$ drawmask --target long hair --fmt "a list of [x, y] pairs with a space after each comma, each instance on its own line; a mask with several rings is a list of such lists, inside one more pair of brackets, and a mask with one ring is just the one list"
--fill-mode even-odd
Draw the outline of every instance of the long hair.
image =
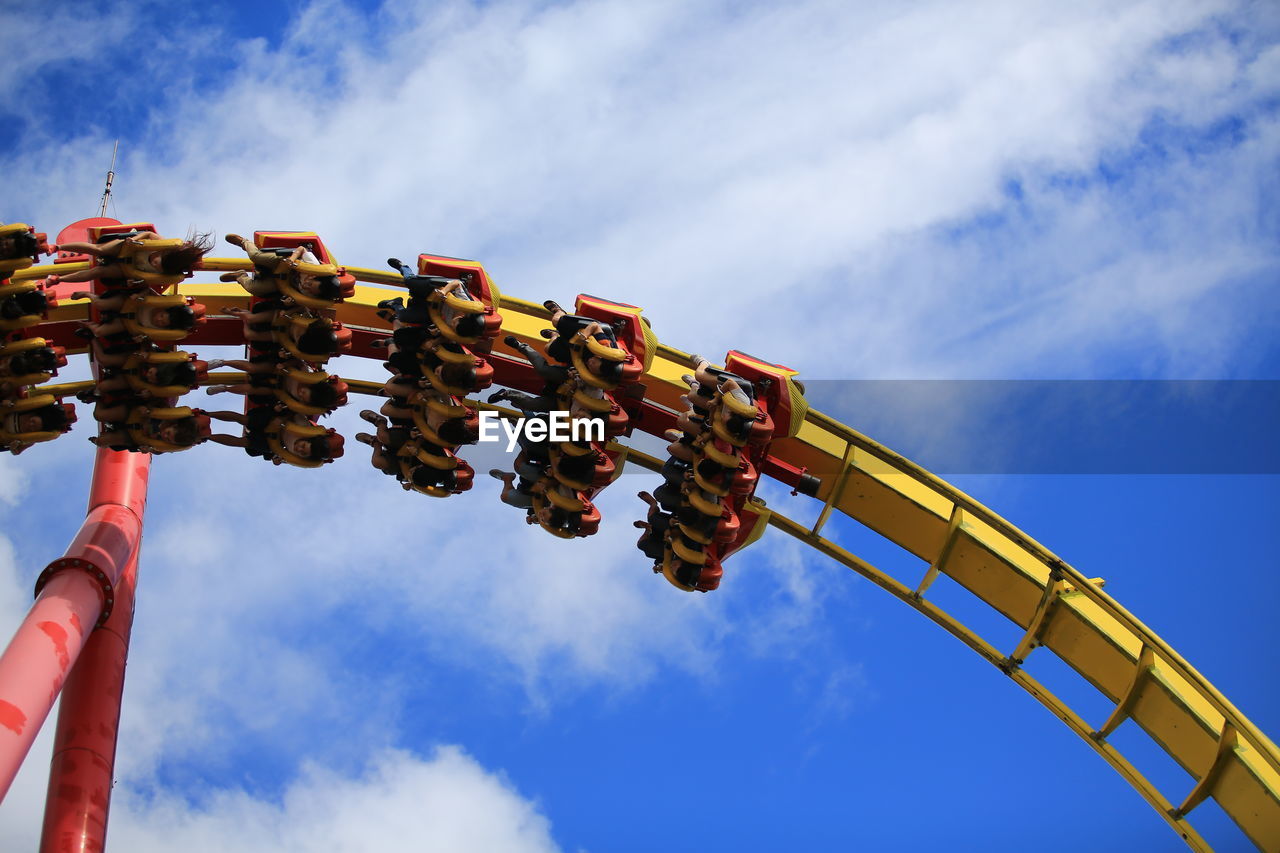
[[201, 431], [200, 425], [195, 418], [188, 417], [174, 422], [173, 433], [173, 443], [185, 447], [191, 446], [198, 443]]
[[165, 386], [174, 385], [193, 387], [198, 383], [198, 372], [195, 366], [190, 362], [157, 365], [155, 385]]
[[65, 430], [69, 423], [67, 412], [63, 406], [54, 404], [37, 410], [41, 420], [42, 431], [49, 432], [60, 432]]
[[11, 234], [13, 240], [14, 246], [13, 252], [8, 256], [8, 259], [14, 259], [37, 256], [39, 246], [39, 242], [33, 233], [26, 231]]
[[310, 390], [310, 404], [313, 406], [326, 409], [332, 407], [337, 403], [338, 397], [338, 392], [334, 385], [330, 382], [320, 382], [308, 386]]
[[160, 263], [161, 270], [165, 273], [173, 275], [190, 272], [213, 247], [214, 241], [211, 233], [203, 232], [197, 232], [193, 230], [180, 247], [163, 253]]
[[462, 445], [474, 443], [478, 437], [478, 428], [472, 428], [466, 418], [451, 418], [441, 423], [437, 430], [437, 434], [444, 440], [450, 443]]
[[196, 324], [196, 317], [195, 312], [191, 306], [187, 305], [181, 305], [179, 306], [173, 306], [167, 309], [169, 321], [169, 328], [182, 330], [185, 329], [192, 329]]
[[312, 355], [319, 355], [335, 352], [338, 346], [338, 339], [332, 324], [328, 320], [317, 318], [310, 323], [302, 334], [298, 337], [296, 342], [300, 351]]

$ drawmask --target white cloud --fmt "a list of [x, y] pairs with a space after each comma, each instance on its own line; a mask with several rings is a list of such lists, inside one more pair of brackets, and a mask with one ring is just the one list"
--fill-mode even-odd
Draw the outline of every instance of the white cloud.
[[[1141, 339], [1159, 368], [1220, 367], [1237, 329], [1192, 322], [1201, 301], [1250, 300], [1231, 283], [1275, 264], [1274, 247], [1263, 235], [1241, 233], [1259, 203], [1254, 187], [1270, 170], [1276, 120], [1268, 113], [1249, 118], [1255, 139], [1210, 156], [1171, 154], [1134, 192], [1097, 183], [1077, 199], [1047, 178], [1091, 174], [1100, 160], [1130, 151], [1153, 119], [1202, 130], [1228, 114], [1249, 112], [1275, 94], [1274, 49], [1254, 56], [1228, 39], [1227, 27], [1264, 29], [1260, 11], [1207, 3], [922, 6], [906, 11], [820, 3], [752, 7], [732, 14], [717, 4], [442, 5], [428, 10], [396, 3], [371, 18], [329, 1], [306, 7], [274, 51], [259, 40], [217, 39], [244, 60], [221, 92], [191, 94], [178, 74], [150, 139], [127, 141], [117, 203], [179, 231], [193, 224], [240, 231], [257, 226], [316, 227], [348, 262], [378, 266], [385, 255], [423, 248], [484, 258], [509, 290], [531, 297], [595, 290], [644, 303], [664, 338], [717, 352], [732, 345], [801, 365], [808, 374], [919, 375], [1095, 374], [1112, 351]], [[1035, 217], [1019, 235], [977, 255], [946, 237], [945, 229], [979, 214], [1020, 211]], [[88, 138], [38, 156], [96, 185], [102, 141]], [[18, 188], [17, 198], [59, 215], [65, 180], [50, 175]], [[847, 339], [850, 352], [840, 367], [814, 362], [806, 343], [815, 335]], [[1001, 190], [1010, 177], [1023, 181], [1023, 207], [1013, 209]], [[760, 307], [781, 297], [797, 310], [775, 311], [761, 329]], [[1011, 312], [1020, 319], [988, 340], [990, 322]], [[21, 157], [10, 173], [37, 174], [30, 157]], [[1012, 267], [1022, 275], [1011, 281], [991, 272]]]
[[[25, 85], [25, 79], [48, 66], [97, 59], [118, 48], [119, 42], [139, 23], [133, 6], [98, 12], [90, 6], [82, 6], [74, 10], [18, 0], [0, 8], [0, 50], [7, 59], [0, 67], [0, 110], [17, 112], [22, 115], [33, 115], [37, 109], [47, 105], [47, 101]], [[57, 39], [57, 50], [50, 48], [50, 36]]]
[[17, 459], [10, 454], [0, 454], [0, 503], [12, 507], [17, 505], [26, 491], [29, 479], [22, 469]]
[[146, 803], [126, 790], [116, 792], [109, 839], [114, 848], [140, 852], [173, 850], [177, 838], [185, 851], [272, 851], [278, 853], [325, 850], [334, 853], [404, 849], [465, 853], [469, 851], [557, 851], [547, 819], [501, 776], [490, 773], [456, 747], [441, 747], [428, 761], [398, 750], [379, 754], [362, 775], [352, 778], [308, 764], [277, 801], [259, 799], [242, 790], [223, 790], [194, 806], [181, 796], [165, 794]]

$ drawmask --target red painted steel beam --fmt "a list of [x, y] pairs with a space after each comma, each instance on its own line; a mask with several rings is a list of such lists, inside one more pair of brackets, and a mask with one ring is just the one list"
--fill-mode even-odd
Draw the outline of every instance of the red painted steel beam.
[[120, 710], [133, 616], [133, 602], [137, 573], [137, 555], [128, 563], [116, 589], [115, 604], [106, 622], [92, 633], [63, 689], [55, 737], [40, 848], [41, 853], [87, 853], [104, 849], [118, 735]]
[[50, 563], [36, 582], [36, 599], [0, 659], [0, 799], [7, 793], [26, 754], [83, 649], [91, 631], [112, 612], [116, 594], [127, 566], [136, 556], [140, 542], [150, 456], [99, 449], [86, 519], [63, 557]]
[[[92, 632], [64, 686], [55, 736], [40, 849], [43, 853], [96, 853], [104, 850], [130, 634], [133, 622], [138, 556], [136, 547], [115, 587], [114, 605], [102, 626]], [[143, 519], [151, 455], [103, 450], [99, 455], [90, 492], [90, 509], [106, 505], [124, 506], [139, 519]]]

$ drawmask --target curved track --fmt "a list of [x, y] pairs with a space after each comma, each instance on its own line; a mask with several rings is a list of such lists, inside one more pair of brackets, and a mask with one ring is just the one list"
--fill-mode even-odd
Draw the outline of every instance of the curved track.
[[[755, 503], [774, 527], [862, 575], [953, 635], [1041, 702], [1133, 786], [1193, 850], [1210, 849], [1188, 820], [1198, 805], [1211, 796], [1261, 850], [1280, 850], [1280, 750], [1172, 648], [1089, 578], [976, 500], [861, 433], [811, 409], [795, 437], [774, 440], [763, 472], [791, 485], [805, 472], [822, 481], [815, 498], [824, 504], [816, 523], [808, 527]], [[860, 522], [930, 565], [922, 577], [895, 578], [821, 535], [833, 511]], [[928, 600], [929, 587], [943, 573], [1021, 629], [1023, 638], [1014, 648], [1000, 649]], [[1052, 651], [1115, 706], [1108, 719], [1088, 721], [1022, 669], [1022, 662], [1039, 646]], [[662, 345], [644, 378], [646, 397], [639, 428], [659, 436], [672, 423], [688, 370], [686, 353]], [[1195, 780], [1186, 791], [1160, 791], [1107, 738], [1127, 718], [1138, 725]], [[213, 315], [214, 306], [247, 305], [249, 296], [235, 284], [188, 282], [178, 289], [210, 307], [210, 320], [183, 346], [242, 344], [239, 319]], [[362, 286], [338, 308], [338, 319], [355, 331], [353, 355], [382, 358], [368, 343], [384, 334], [389, 325], [375, 315], [376, 303], [387, 296], [385, 288]], [[527, 342], [541, 342], [540, 331], [549, 325], [547, 311], [531, 302], [502, 296], [503, 331]], [[69, 332], [88, 313], [85, 302], [67, 300], [51, 311], [39, 333], [77, 352], [85, 346]], [[499, 384], [532, 387], [535, 381], [523, 360], [499, 342], [492, 355]], [[367, 284], [398, 285], [402, 279], [395, 273], [347, 267], [346, 271]], [[245, 259], [206, 258], [201, 268], [210, 272], [247, 269]], [[56, 271], [46, 265], [15, 272], [14, 280], [41, 278]], [[629, 461], [657, 471], [662, 461], [628, 449]], [[377, 383], [350, 381], [354, 391], [373, 392]], [[56, 272], [70, 271], [84, 264], [59, 264]], [[77, 286], [59, 285], [63, 300]], [[66, 392], [80, 385], [48, 386]]]

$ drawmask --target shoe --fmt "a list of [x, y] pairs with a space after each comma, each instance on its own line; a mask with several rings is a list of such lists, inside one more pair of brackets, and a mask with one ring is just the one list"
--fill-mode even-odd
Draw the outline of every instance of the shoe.
[[518, 349], [521, 343], [519, 339], [512, 335], [507, 335], [503, 340], [507, 346]]
[[94, 338], [94, 334], [92, 330], [86, 327], [81, 327], [74, 330], [73, 334], [78, 337], [87, 340], [91, 340]]
[[390, 345], [392, 339], [386, 338], [373, 340], [369, 344], [370, 348], [375, 349], [387, 349]]
[[392, 257], [387, 260], [388, 265], [398, 272], [401, 272], [401, 270], [404, 265], [400, 259]]
[[359, 413], [359, 417], [367, 422], [376, 425], [382, 425], [382, 416], [371, 410], [363, 410]]
[[214, 385], [210, 385], [206, 387], [206, 391], [210, 394], [215, 394], [229, 391], [231, 386], [220, 384], [216, 384]]
[[375, 312], [378, 317], [388, 322], [393, 322], [395, 319], [395, 312], [390, 310], [383, 309]]
[[703, 357], [697, 354], [690, 354], [689, 359], [692, 367], [696, 369], [700, 366], [703, 361], [707, 361]]
[[224, 240], [228, 243], [243, 248], [245, 243], [244, 239], [241, 235], [235, 234], [226, 234]]
[[89, 388], [79, 392], [74, 396], [80, 401], [86, 403], [93, 403], [98, 400], [93, 388]]
[[542, 304], [548, 311], [554, 314], [564, 310], [553, 300], [545, 300]]
[[398, 310], [404, 307], [403, 297], [396, 297], [389, 299], [383, 300], [377, 303], [377, 307], [381, 309], [387, 309]]
[[491, 477], [500, 480], [504, 480], [503, 474], [506, 473], [499, 469], [492, 469], [488, 472]]
[[222, 359], [212, 359], [207, 362], [207, 370], [215, 370], [226, 366], [226, 360]]
[[219, 276], [219, 280], [225, 282], [233, 282], [238, 281], [240, 277], [243, 273], [238, 271], [233, 271], [224, 273]]
[[375, 437], [366, 433], [358, 433], [353, 437], [360, 442], [372, 446], [375, 444]]
[[544, 329], [540, 331], [541, 337], [548, 340], [557, 334], [554, 329]]
[[488, 399], [487, 402], [493, 404], [509, 400], [509, 391], [505, 389], [493, 393]]

